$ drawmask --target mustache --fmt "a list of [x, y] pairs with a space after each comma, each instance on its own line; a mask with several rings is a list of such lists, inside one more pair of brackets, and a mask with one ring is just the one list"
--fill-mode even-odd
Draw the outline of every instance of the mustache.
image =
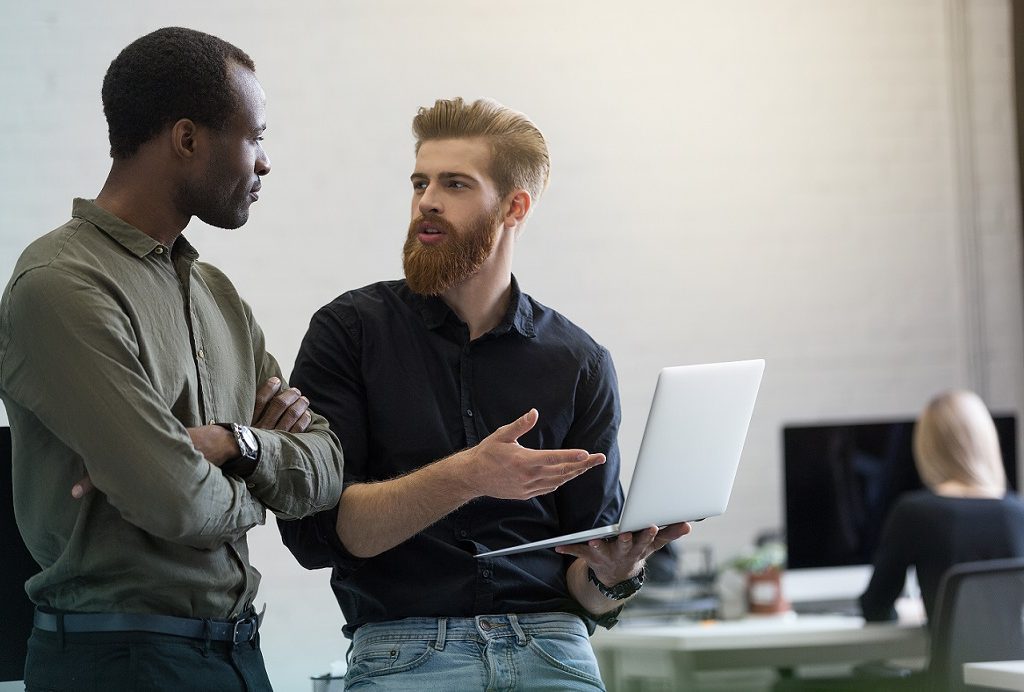
[[453, 224], [443, 217], [435, 214], [427, 213], [414, 218], [410, 224], [408, 236], [411, 238], [417, 235], [424, 226], [429, 226], [445, 234], [454, 234], [458, 231]]

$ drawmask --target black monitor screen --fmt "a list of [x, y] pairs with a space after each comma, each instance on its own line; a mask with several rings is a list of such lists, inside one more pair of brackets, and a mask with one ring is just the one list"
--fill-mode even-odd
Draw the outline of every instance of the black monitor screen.
[[[783, 433], [785, 503], [788, 568], [830, 567], [871, 564], [883, 523], [896, 498], [902, 493], [923, 487], [914, 465], [911, 444], [914, 420], [892, 422], [841, 424], [785, 427]], [[1015, 417], [994, 415], [1009, 486], [1017, 489]]]

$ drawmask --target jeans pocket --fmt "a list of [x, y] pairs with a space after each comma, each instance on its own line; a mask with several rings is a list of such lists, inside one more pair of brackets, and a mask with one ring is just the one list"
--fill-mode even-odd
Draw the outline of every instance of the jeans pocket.
[[353, 651], [350, 664], [345, 678], [346, 687], [354, 685], [362, 679], [404, 672], [417, 668], [430, 660], [434, 651], [430, 641], [422, 640], [405, 640], [382, 638], [359, 645]]
[[570, 632], [550, 631], [539, 634], [535, 634], [529, 638], [528, 648], [544, 661], [562, 671], [594, 685], [599, 689], [604, 689], [599, 668], [588, 638], [580, 634]]

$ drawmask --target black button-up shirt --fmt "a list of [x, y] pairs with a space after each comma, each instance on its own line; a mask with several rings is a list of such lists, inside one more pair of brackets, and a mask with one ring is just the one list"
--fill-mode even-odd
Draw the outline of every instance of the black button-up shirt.
[[325, 416], [343, 444], [345, 484], [385, 480], [402, 475], [477, 443], [496, 429], [535, 407], [539, 412], [538, 424], [519, 440], [524, 447], [539, 449], [578, 448], [607, 454], [607, 462], [588, 471], [550, 494], [523, 501], [479, 497], [400, 545], [368, 560], [347, 553], [335, 531], [337, 509], [302, 520], [277, 522], [286, 545], [306, 568], [333, 567], [331, 584], [345, 616], [347, 637], [361, 624], [413, 617], [465, 617], [483, 614], [562, 611], [580, 614], [589, 625], [614, 623], [614, 615], [596, 621], [569, 596], [565, 572], [573, 558], [548, 550], [480, 560], [474, 554], [617, 522], [622, 506], [617, 439], [620, 416], [616, 376], [609, 352], [564, 317], [521, 293], [514, 278], [509, 309], [500, 326], [470, 342], [468, 328], [442, 300], [413, 294], [403, 281], [384, 282], [346, 293], [317, 312], [302, 343], [291, 382], [311, 400], [313, 409]]

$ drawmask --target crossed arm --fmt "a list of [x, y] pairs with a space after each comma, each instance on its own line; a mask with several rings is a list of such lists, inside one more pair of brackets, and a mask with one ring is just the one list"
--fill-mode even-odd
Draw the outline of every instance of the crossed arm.
[[[257, 390], [251, 425], [261, 429], [300, 433], [306, 430], [312, 419], [309, 409], [309, 401], [296, 387], [281, 390], [281, 379], [272, 376]], [[213, 465], [219, 467], [226, 462], [239, 457], [240, 451], [232, 433], [218, 424], [186, 428], [194, 447]], [[95, 488], [88, 474], [72, 486], [72, 497], [80, 499]]]

